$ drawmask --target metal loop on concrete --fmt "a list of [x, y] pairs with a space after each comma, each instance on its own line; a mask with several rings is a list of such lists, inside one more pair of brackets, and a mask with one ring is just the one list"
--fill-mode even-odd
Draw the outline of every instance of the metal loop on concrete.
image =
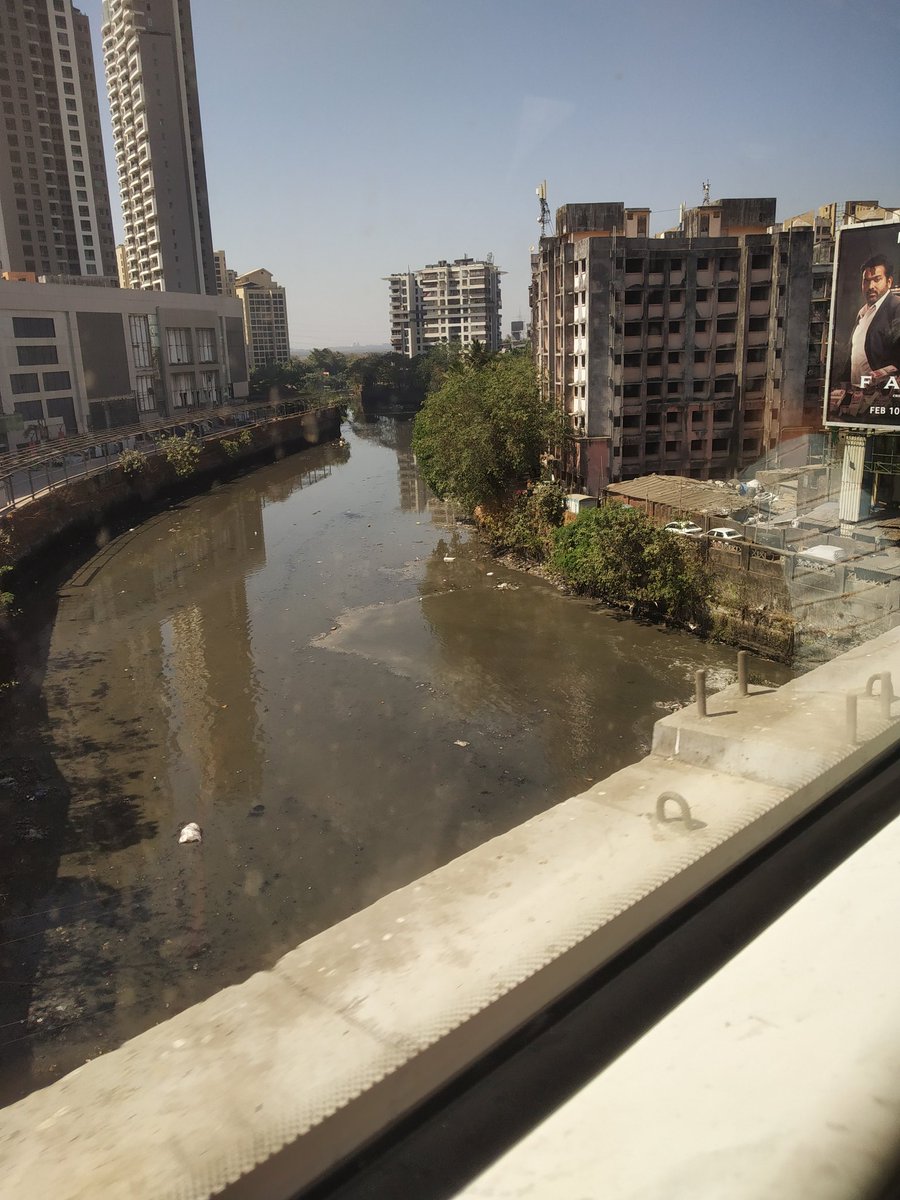
[[885, 671], [871, 675], [865, 684], [865, 693], [869, 696], [874, 696], [874, 685], [876, 681], [880, 681], [880, 688], [879, 693], [881, 716], [889, 719], [891, 715], [891, 707], [894, 697], [891, 672]]
[[[666, 823], [677, 821], [683, 821], [688, 830], [693, 830], [706, 827], [705, 822], [694, 819], [691, 815], [690, 808], [686, 800], [678, 793], [674, 791], [664, 791], [658, 798], [656, 808], [656, 816], [658, 821]], [[668, 801], [674, 802], [680, 811], [678, 816], [667, 816], [665, 811]]]

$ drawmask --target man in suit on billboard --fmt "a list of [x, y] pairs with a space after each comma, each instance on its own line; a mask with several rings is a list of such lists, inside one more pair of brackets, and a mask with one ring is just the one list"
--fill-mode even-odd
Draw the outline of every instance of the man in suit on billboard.
[[896, 383], [886, 397], [896, 400], [900, 362], [900, 297], [893, 294], [894, 278], [893, 266], [884, 255], [876, 254], [865, 261], [861, 269], [861, 289], [864, 303], [857, 315], [851, 335], [848, 355], [837, 381], [841, 386], [831, 392], [832, 417], [860, 416], [879, 399], [885, 399], [885, 385], [892, 376]]

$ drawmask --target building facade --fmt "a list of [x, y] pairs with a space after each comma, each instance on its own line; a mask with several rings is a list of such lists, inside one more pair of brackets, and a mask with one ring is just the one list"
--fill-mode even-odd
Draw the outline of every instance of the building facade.
[[548, 394], [570, 419], [576, 455], [566, 466], [567, 475], [595, 495], [609, 483], [654, 472], [724, 480], [774, 455], [781, 442], [802, 432], [812, 270], [812, 233], [803, 229], [774, 231], [774, 199], [720, 200], [685, 213], [679, 228], [649, 238], [649, 211], [617, 203], [565, 205], [556, 212], [556, 234], [544, 237], [532, 259], [532, 340], [535, 360]]
[[215, 274], [189, 0], [104, 0], [103, 47], [124, 224], [127, 273], [132, 288], [216, 295]]
[[270, 363], [287, 363], [291, 357], [287, 316], [285, 289], [274, 281], [271, 272], [261, 268], [236, 277], [234, 283], [234, 294], [242, 306], [247, 355], [252, 370]]
[[399, 273], [386, 277], [390, 287], [391, 344], [394, 351], [412, 358], [439, 344], [458, 343], [465, 350], [477, 342], [492, 351], [500, 350], [500, 316], [501, 312], [500, 271], [489, 256], [484, 260], [474, 260], [466, 257], [450, 262], [443, 260], [414, 272]]
[[0, 282], [0, 409], [10, 449], [25, 437], [33, 441], [166, 417], [247, 397], [248, 374], [240, 307], [237, 300], [202, 296], [163, 297], [150, 291]]
[[3, 118], [0, 128], [0, 271], [80, 277], [116, 276], [113, 232], [88, 19], [67, 0], [5, 0], [0, 6], [0, 102]]

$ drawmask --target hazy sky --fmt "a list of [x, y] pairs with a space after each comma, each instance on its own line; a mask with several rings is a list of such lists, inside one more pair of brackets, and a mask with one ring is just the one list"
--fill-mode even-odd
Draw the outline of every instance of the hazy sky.
[[[492, 254], [502, 270], [503, 332], [514, 318], [528, 319], [529, 248], [539, 237], [535, 186], [546, 177], [551, 210], [566, 202], [615, 201], [652, 208], [654, 232], [676, 223], [678, 203], [698, 204], [707, 178], [713, 196], [776, 195], [779, 220], [830, 200], [871, 199], [900, 206], [900, 173], [896, 147], [900, 5], [894, 0], [615, 0], [440, 0], [191, 0], [214, 243], [239, 273], [264, 265], [287, 289], [291, 342], [294, 348], [388, 341], [387, 274], [447, 258]], [[91, 18], [101, 93], [100, 0], [75, 1]]]

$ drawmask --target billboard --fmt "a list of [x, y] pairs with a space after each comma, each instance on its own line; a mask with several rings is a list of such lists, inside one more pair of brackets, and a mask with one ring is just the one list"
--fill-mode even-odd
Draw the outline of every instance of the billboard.
[[900, 222], [848, 225], [838, 232], [833, 280], [829, 353], [826, 379], [825, 424], [838, 427], [889, 428], [900, 431]]

